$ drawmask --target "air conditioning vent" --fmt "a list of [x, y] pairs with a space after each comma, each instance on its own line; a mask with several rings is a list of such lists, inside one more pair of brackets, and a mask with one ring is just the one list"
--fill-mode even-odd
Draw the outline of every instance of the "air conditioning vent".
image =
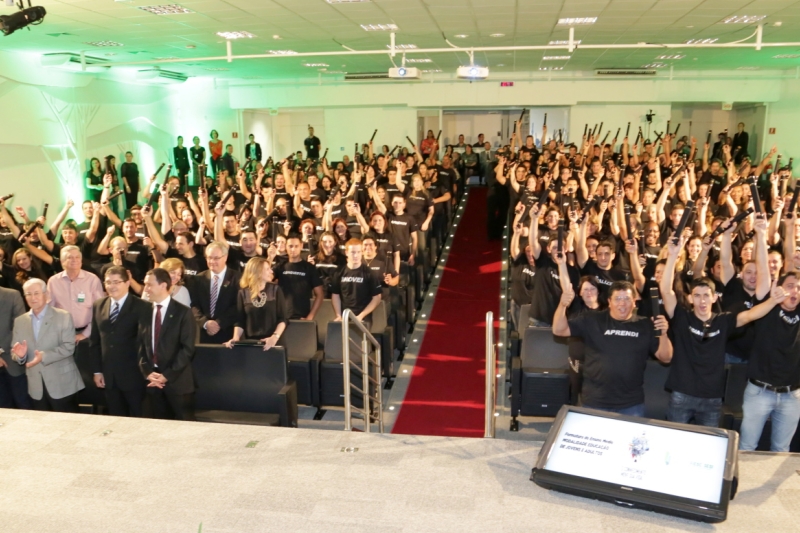
[[596, 70], [596, 75], [601, 76], [653, 76], [657, 74], [657, 70], [647, 69], [620, 69], [613, 68], [609, 69], [600, 69]]
[[188, 76], [178, 72], [163, 70], [156, 68], [139, 70], [136, 76], [138, 80], [148, 80], [157, 81], [168, 83], [180, 83], [185, 82], [188, 78]]
[[376, 79], [389, 79], [389, 75], [387, 71], [382, 72], [364, 73], [347, 73], [344, 77], [345, 81], [375, 80]]

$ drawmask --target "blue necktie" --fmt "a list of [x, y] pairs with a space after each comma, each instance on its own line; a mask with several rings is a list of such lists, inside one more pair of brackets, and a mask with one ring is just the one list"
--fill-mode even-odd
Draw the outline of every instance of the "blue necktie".
[[119, 313], [119, 306], [118, 302], [114, 302], [114, 306], [113, 307], [109, 318], [111, 323], [115, 323]]

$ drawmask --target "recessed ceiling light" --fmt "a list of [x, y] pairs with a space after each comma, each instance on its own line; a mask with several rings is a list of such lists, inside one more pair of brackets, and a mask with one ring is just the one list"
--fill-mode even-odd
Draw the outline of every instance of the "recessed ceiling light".
[[668, 66], [667, 64], [658, 62], [653, 62], [642, 66], [641, 68], [664, 68]]
[[169, 56], [165, 57], [159, 57], [153, 58], [156, 60], [175, 60], [180, 59], [180, 58], [173, 56]]
[[196, 45], [195, 45], [189, 44], [191, 45], [186, 45], [186, 47], [184, 48], [191, 49], [196, 49]]
[[334, 4], [353, 3], [358, 3], [367, 2], [371, 0], [325, 0], [330, 4]]
[[506, 65], [502, 63], [500, 63], [495, 66], [499, 67], [503, 67]]
[[743, 67], [738, 67], [737, 70], [758, 70], [761, 68], [757, 66], [741, 66]]
[[297, 52], [292, 50], [269, 50], [268, 53], [274, 55], [293, 55], [297, 54]]
[[772, 57], [775, 59], [787, 59], [800, 58], [800, 54], [782, 54], [778, 55]]
[[281, 36], [276, 34], [271, 37], [276, 40], [277, 40], [281, 39]]
[[545, 56], [544, 55], [543, 60], [547, 61], [550, 60], [569, 60], [571, 56], [567, 55], [565, 56]]
[[719, 38], [706, 38], [702, 39], [698, 38], [699, 39], [690, 39], [686, 41], [685, 40], [685, 44], [712, 44], [717, 42]]
[[674, 54], [670, 55], [661, 55], [656, 57], [655, 59], [660, 60], [678, 60], [682, 59], [686, 56], [685, 55], [679, 54]]
[[[551, 40], [553, 41], [549, 41], [549, 45], [553, 46], [554, 45], [558, 46], [559, 45], [568, 45], [570, 41], [566, 40]], [[575, 40], [572, 42], [576, 45], [581, 44], [581, 40]]]
[[491, 36], [489, 37], [498, 38], [503, 37], [506, 35], [502, 33], [494, 33], [489, 35]]
[[210, 71], [229, 71], [229, 69], [228, 68], [218, 67], [212, 67], [208, 68], [205, 68], [205, 70]]
[[334, 70], [320, 69], [325, 71], [325, 73], [330, 74], [346, 74], [346, 72], [344, 71], [338, 70]]
[[690, 29], [695, 27], [692, 25], [688, 25], [685, 27]]
[[360, 26], [366, 31], [398, 31], [398, 26], [394, 24], [361, 24]]
[[[411, 44], [396, 44], [395, 47], [397, 49], [417, 49], [417, 45]], [[386, 44], [387, 48], [391, 48], [391, 46]]]
[[773, 26], [778, 27], [782, 26], [782, 22], [781, 21], [777, 21], [772, 23]]
[[453, 36], [456, 38], [463, 39], [469, 37], [469, 35], [467, 34], [457, 34]]
[[84, 44], [97, 47], [121, 47], [125, 45], [112, 41], [95, 41], [93, 42], [84, 42]]
[[244, 31], [234, 31], [230, 32], [218, 32], [215, 34], [226, 39], [231, 40], [245, 38], [252, 38], [256, 36], [248, 32]]
[[408, 63], [431, 63], [432, 61], [431, 59], [427, 58], [409, 58], [405, 60]]
[[177, 4], [170, 4], [166, 5], [142, 6], [138, 9], [158, 15], [172, 15], [193, 13], [193, 11]]
[[106, 53], [103, 55], [108, 56], [115, 56], [118, 54], [114, 53]]
[[325, 63], [304, 63], [303, 66], [308, 67], [312, 67], [316, 68], [321, 67], [328, 67], [329, 65]]
[[539, 70], [542, 71], [558, 71], [563, 70], [563, 67], [539, 67]]
[[752, 15], [741, 15], [739, 16], [732, 16], [727, 18], [723, 20], [723, 23], [728, 24], [748, 24], [760, 21], [767, 17], [764, 15], [760, 15], [756, 16]]
[[558, 25], [565, 25], [569, 26], [578, 25], [587, 25], [596, 23], [598, 17], [585, 17], [581, 18], [560, 18], [558, 21]]
[[443, 71], [440, 69], [426, 69], [421, 71], [424, 73], [440, 73]]

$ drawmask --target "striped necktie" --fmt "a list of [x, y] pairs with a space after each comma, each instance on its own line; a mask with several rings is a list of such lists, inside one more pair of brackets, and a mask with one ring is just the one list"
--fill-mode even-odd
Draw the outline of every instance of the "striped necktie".
[[213, 275], [213, 279], [211, 288], [210, 309], [210, 317], [213, 319], [215, 316], [215, 310], [218, 296], [219, 280], [218, 275]]
[[111, 313], [109, 317], [111, 323], [113, 324], [117, 320], [119, 313], [119, 304], [118, 302], [114, 302], [114, 304]]

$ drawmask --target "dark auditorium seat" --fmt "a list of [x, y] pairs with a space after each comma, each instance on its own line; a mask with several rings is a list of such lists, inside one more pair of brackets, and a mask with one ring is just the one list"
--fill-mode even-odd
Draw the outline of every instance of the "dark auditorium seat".
[[107, 409], [107, 405], [104, 391], [98, 388], [94, 383], [92, 366], [88, 340], [84, 340], [76, 345], [74, 356], [75, 361], [84, 383], [85, 388], [78, 392], [77, 400], [79, 405], [90, 405], [92, 414], [97, 414], [102, 410]]
[[[320, 372], [321, 404], [329, 406], [344, 406], [343, 365], [342, 322], [329, 322], [327, 332], [324, 354]], [[361, 372], [354, 365], [361, 367], [361, 333], [356, 327], [351, 325], [350, 329], [351, 347], [351, 382], [359, 389], [363, 388]], [[360, 407], [364, 405], [357, 391], [352, 391], [353, 405]]]
[[372, 312], [372, 325], [370, 332], [381, 345], [381, 367], [382, 377], [391, 378], [394, 374], [393, 362], [395, 341], [394, 336], [394, 330], [388, 323], [387, 305], [385, 301], [381, 301], [377, 308]]
[[199, 344], [192, 365], [197, 385], [195, 397], [196, 417], [198, 421], [219, 422], [243, 424], [297, 427], [297, 388], [295, 383], [289, 379], [286, 353], [283, 347], [275, 347], [265, 352], [261, 346], [238, 345], [231, 349], [218, 345]]
[[[321, 305], [321, 306], [314, 318], [314, 322], [317, 324], [317, 329], [318, 349], [322, 350], [325, 345], [328, 323], [335, 319], [335, 314], [331, 299], [325, 299]], [[313, 305], [313, 299], [312, 301], [312, 307]]]
[[317, 325], [315, 321], [291, 320], [281, 338], [281, 344], [285, 347], [288, 361], [289, 378], [297, 384], [297, 391], [298, 403], [306, 405], [320, 406], [320, 366], [323, 354], [317, 345]]
[[659, 360], [649, 359], [647, 362], [644, 377], [645, 413], [645, 417], [660, 420], [666, 420], [669, 406], [670, 392], [665, 389], [665, 385], [669, 372], [669, 365], [662, 364]]
[[550, 328], [529, 327], [524, 330], [520, 357], [514, 358], [512, 362], [512, 416], [554, 416], [569, 399], [568, 352], [567, 339], [554, 336]]
[[732, 429], [738, 432], [740, 428], [743, 415], [742, 407], [743, 405], [744, 391], [748, 382], [747, 377], [747, 364], [731, 364], [726, 366], [726, 379], [725, 392], [723, 400], [723, 404], [721, 426], [727, 429]]
[[519, 317], [513, 330], [509, 333], [510, 351], [510, 355], [513, 357], [518, 357], [521, 349], [522, 334], [528, 325], [528, 321], [530, 306], [530, 304], [525, 304], [520, 307]]

